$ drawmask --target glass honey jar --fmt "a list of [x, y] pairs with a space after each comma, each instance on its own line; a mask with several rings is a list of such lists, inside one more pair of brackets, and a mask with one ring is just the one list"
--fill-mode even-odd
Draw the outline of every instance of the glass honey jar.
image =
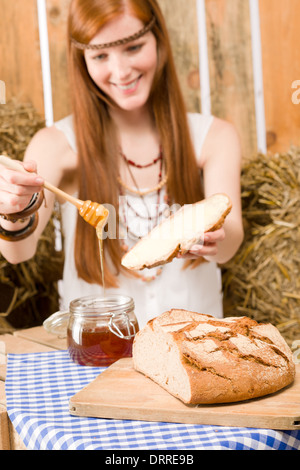
[[109, 295], [105, 297], [97, 297], [93, 296], [83, 297], [75, 300], [70, 303], [70, 314], [67, 329], [67, 337], [68, 349], [71, 359], [77, 364], [89, 366], [108, 366], [119, 359], [132, 356], [132, 346], [134, 337], [138, 330], [138, 323], [134, 311], [134, 302], [132, 298], [124, 295]]

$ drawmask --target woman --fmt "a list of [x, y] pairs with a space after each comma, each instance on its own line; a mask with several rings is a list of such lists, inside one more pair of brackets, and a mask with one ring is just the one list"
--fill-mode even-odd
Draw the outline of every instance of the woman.
[[[29, 226], [37, 219], [34, 215], [24, 218], [23, 211], [29, 203], [33, 194], [42, 192], [43, 177], [70, 194], [76, 194], [79, 198], [107, 204], [115, 209], [116, 227], [104, 241], [105, 262], [104, 266], [105, 286], [111, 293], [120, 292], [133, 296], [136, 306], [136, 314], [141, 327], [149, 319], [171, 308], [183, 308], [222, 317], [222, 303], [220, 273], [216, 263], [224, 263], [235, 254], [243, 238], [240, 196], [240, 175], [241, 153], [237, 134], [231, 125], [217, 118], [186, 113], [176, 74], [165, 23], [156, 0], [72, 0], [70, 8], [68, 29], [70, 77], [73, 113], [52, 127], [39, 131], [28, 147], [23, 164], [28, 174], [1, 168], [0, 187], [0, 205], [2, 234], [11, 241], [0, 239], [1, 254], [12, 263], [18, 263], [33, 256], [39, 239], [52, 213], [54, 201], [54, 194], [46, 193], [47, 205], [40, 205], [37, 228]], [[233, 208], [222, 229], [205, 235], [204, 243], [193, 246], [188, 254], [163, 267], [134, 275], [125, 271], [120, 262], [125, 251], [142, 235], [166, 216], [166, 208], [174, 204], [192, 203], [218, 192], [225, 192], [231, 197]], [[70, 301], [79, 296], [102, 293], [101, 276], [96, 231], [79, 216], [75, 207], [65, 202], [62, 206], [62, 222], [65, 240], [65, 267], [61, 293], [63, 306], [67, 307]], [[17, 212], [21, 212], [14, 224], [8, 219]], [[16, 234], [20, 229], [23, 239], [19, 240]]]

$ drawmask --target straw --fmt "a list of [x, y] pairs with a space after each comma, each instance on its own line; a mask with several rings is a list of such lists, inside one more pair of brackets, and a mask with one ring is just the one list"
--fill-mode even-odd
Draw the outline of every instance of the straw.
[[224, 309], [225, 316], [239, 316], [246, 315], [260, 322], [269, 322], [276, 326], [288, 343], [292, 345], [293, 341], [300, 338], [300, 194], [299, 190], [300, 176], [300, 149], [293, 147], [288, 152], [274, 155], [259, 155], [252, 161], [246, 164], [242, 170], [242, 197], [245, 238], [236, 256], [223, 267]]

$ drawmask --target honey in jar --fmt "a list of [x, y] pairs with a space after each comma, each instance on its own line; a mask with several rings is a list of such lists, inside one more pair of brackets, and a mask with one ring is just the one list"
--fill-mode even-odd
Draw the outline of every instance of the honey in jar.
[[134, 302], [130, 297], [122, 295], [111, 295], [104, 297], [94, 297], [96, 296], [85, 297], [72, 301], [70, 305], [70, 314], [67, 332], [67, 336], [68, 348], [71, 359], [77, 364], [89, 366], [108, 366], [119, 359], [132, 356], [132, 345], [134, 337], [138, 329], [138, 324], [134, 312]]

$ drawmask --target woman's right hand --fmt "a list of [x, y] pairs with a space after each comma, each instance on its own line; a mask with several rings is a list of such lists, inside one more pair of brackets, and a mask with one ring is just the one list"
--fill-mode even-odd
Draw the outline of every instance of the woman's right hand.
[[34, 193], [40, 192], [43, 188], [44, 179], [37, 175], [37, 166], [35, 161], [27, 161], [25, 162], [18, 162], [21, 168], [25, 169], [27, 172], [9, 169], [0, 164], [0, 213], [5, 214], [11, 214], [24, 210], [29, 203]]

